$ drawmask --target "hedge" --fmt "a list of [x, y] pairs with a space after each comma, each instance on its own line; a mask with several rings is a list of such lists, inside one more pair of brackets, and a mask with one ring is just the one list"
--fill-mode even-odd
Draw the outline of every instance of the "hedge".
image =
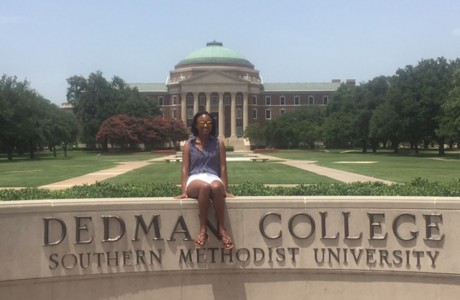
[[[437, 196], [460, 197], [460, 179], [446, 183], [433, 182], [423, 179], [417, 178], [411, 182], [404, 184], [395, 184], [389, 185], [381, 183], [335, 183], [337, 184], [326, 183], [311, 185], [300, 185], [293, 187], [285, 187], [281, 186], [267, 187], [262, 184], [249, 182], [231, 186], [231, 192], [237, 196], [354, 196]], [[136, 185], [132, 184], [112, 184], [103, 182], [92, 185], [87, 185], [77, 186], [62, 190], [52, 190], [33, 188], [29, 188], [17, 190], [11, 189], [0, 190], [0, 200], [4, 201], [19, 200], [96, 198], [116, 198], [143, 197], [173, 197], [180, 194], [180, 187], [171, 183], [163, 184]]]

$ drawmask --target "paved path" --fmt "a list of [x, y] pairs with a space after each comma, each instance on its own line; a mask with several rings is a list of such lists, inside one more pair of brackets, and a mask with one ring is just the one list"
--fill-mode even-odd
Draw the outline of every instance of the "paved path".
[[128, 172], [148, 165], [153, 162], [158, 161], [162, 161], [167, 157], [160, 157], [162, 158], [157, 158], [146, 161], [122, 162], [117, 166], [112, 168], [98, 171], [62, 181], [53, 183], [38, 187], [41, 188], [55, 190], [69, 188], [76, 185], [90, 185]]
[[[174, 159], [177, 155], [172, 155], [170, 156], [157, 158], [146, 161], [124, 162], [117, 166], [112, 168], [88, 174], [62, 181], [42, 186], [40, 188], [52, 189], [52, 190], [68, 188], [77, 185], [90, 185], [119, 175], [148, 165], [153, 162], [165, 162], [165, 159]], [[280, 160], [279, 158], [267, 155], [256, 155], [259, 157], [278, 161], [283, 164], [298, 168], [337, 180], [345, 183], [360, 182], [381, 182], [387, 184], [392, 184], [393, 182], [363, 175], [320, 166], [316, 165], [314, 161], [292, 160]]]
[[381, 182], [387, 184], [393, 184], [394, 182], [372, 177], [340, 170], [319, 166], [314, 163], [316, 162], [308, 161], [292, 160], [288, 160], [281, 163], [315, 173], [321, 175], [326, 176], [339, 181], [347, 183], [360, 182]]

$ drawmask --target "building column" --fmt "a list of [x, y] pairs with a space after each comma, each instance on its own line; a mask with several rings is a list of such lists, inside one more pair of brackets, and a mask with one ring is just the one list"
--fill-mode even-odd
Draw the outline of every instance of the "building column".
[[196, 93], [193, 93], [193, 114], [196, 115], [194, 114], [198, 113], [199, 109], [199, 104], [198, 100], [199, 102], [198, 95], [200, 94]]
[[209, 113], [211, 113], [211, 93], [208, 92], [204, 95], [206, 95], [206, 100], [205, 98], [206, 104], [206, 111]]
[[243, 96], [243, 132], [245, 131], [247, 126], [248, 126], [249, 115], [248, 108], [248, 93], [244, 91]]
[[236, 132], [236, 93], [231, 93], [231, 138], [235, 138], [237, 137]]
[[219, 138], [224, 139], [225, 137], [225, 115], [224, 106], [223, 93], [219, 92], [218, 95], [219, 99], [218, 100], [218, 116], [219, 122], [218, 120], [219, 128], [219, 132], [218, 134]]
[[183, 122], [185, 127], [187, 127], [187, 105], [186, 101], [187, 101], [186, 97], [186, 93], [181, 93], [181, 118]]

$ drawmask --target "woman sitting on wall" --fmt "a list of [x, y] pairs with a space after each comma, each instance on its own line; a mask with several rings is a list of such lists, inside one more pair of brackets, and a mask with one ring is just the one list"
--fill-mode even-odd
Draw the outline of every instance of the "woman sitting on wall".
[[199, 112], [194, 116], [191, 129], [194, 136], [186, 142], [183, 149], [182, 160], [181, 186], [182, 192], [177, 198], [187, 198], [189, 197], [198, 199], [200, 227], [199, 233], [195, 240], [195, 246], [198, 248], [204, 248], [208, 239], [207, 228], [207, 218], [209, 206], [212, 200], [216, 216], [218, 233], [223, 245], [224, 249], [232, 249], [234, 246], [231, 238], [226, 231], [225, 226], [225, 198], [235, 197], [228, 190], [228, 181], [226, 165], [226, 155], [224, 142], [215, 137], [216, 133], [215, 120], [208, 112]]

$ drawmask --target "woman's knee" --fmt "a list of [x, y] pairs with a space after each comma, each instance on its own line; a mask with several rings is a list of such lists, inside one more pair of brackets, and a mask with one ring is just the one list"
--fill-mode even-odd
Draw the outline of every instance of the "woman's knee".
[[197, 197], [201, 194], [205, 193], [210, 194], [212, 189], [211, 188], [210, 184], [207, 183], [202, 181], [192, 181], [189, 185], [187, 189], [187, 190], [190, 195], [194, 195], [191, 197]]
[[218, 181], [215, 181], [211, 183], [210, 186], [211, 189], [213, 194], [216, 195], [223, 194], [224, 192], [224, 187], [222, 183]]
[[205, 193], [209, 193], [207, 194], [211, 193], [212, 189], [212, 186], [211, 185], [206, 183], [207, 184], [203, 184], [200, 188], [200, 192], [201, 191]]

